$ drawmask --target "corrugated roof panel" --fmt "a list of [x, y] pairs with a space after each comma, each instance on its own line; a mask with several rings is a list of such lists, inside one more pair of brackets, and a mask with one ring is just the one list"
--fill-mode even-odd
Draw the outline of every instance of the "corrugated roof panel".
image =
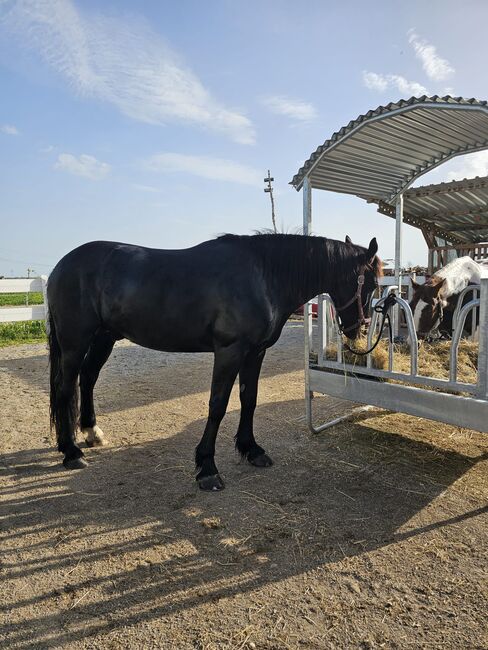
[[[412, 188], [404, 192], [404, 213], [405, 221], [417, 227], [424, 228], [445, 238], [455, 244], [480, 242], [488, 240], [488, 176]], [[376, 200], [379, 205], [378, 211], [391, 217], [395, 217], [395, 209], [388, 203]]]
[[[305, 176], [309, 176], [313, 187], [335, 191], [345, 192], [393, 204], [398, 193], [404, 190], [419, 176], [455, 155], [488, 148], [488, 102], [469, 99], [433, 96], [403, 100], [380, 107], [360, 116], [338, 131], [314, 152], [292, 180], [292, 185], [299, 191]], [[357, 169], [359, 159], [363, 167], [362, 171]]]

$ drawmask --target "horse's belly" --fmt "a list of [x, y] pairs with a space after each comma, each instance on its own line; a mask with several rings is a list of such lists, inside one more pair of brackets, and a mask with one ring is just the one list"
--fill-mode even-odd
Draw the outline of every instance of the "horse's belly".
[[167, 352], [195, 353], [206, 352], [213, 352], [213, 345], [205, 342], [189, 341], [172, 339], [168, 337], [163, 339], [149, 336], [142, 336], [135, 334], [137, 335], [127, 335], [123, 337], [140, 346], [155, 350]]
[[170, 352], [210, 352], [214, 349], [212, 337], [207, 330], [190, 321], [182, 323], [163, 322], [159, 319], [146, 322], [142, 318], [138, 321], [119, 323], [118, 330], [119, 335], [141, 346], [156, 350]]

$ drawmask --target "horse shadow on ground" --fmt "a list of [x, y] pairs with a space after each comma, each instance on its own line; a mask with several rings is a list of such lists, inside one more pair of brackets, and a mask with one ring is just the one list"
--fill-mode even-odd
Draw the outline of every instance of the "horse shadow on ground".
[[[1, 616], [9, 621], [2, 630], [9, 648], [50, 647], [68, 642], [73, 644], [118, 627], [148, 622], [244, 592], [249, 593], [264, 586], [443, 527], [481, 514], [486, 508], [473, 507], [418, 527], [410, 521], [483, 458], [470, 457], [368, 425], [368, 419], [313, 437], [297, 430], [284, 416], [302, 410], [300, 400], [261, 405], [256, 412], [257, 438], [277, 461], [271, 469], [259, 470], [239, 461], [232, 450], [232, 436], [239, 418], [234, 410], [225, 418], [216, 456], [228, 488], [220, 494], [199, 493], [193, 479], [192, 452], [204, 424], [198, 419], [176, 435], [130, 446], [88, 450], [89, 468], [79, 472], [65, 472], [52, 450], [36, 449], [7, 455], [4, 474], [11, 479], [1, 505], [5, 547], [2, 582], [26, 581], [33, 588], [14, 591]], [[28, 612], [21, 625], [15, 625], [16, 612]]]

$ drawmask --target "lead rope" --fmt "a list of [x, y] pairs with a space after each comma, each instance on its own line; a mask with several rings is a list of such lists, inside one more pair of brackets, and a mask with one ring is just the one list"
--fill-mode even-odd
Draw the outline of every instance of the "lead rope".
[[382, 314], [383, 317], [379, 333], [376, 341], [372, 347], [365, 351], [358, 351], [353, 349], [346, 343], [344, 343], [344, 348], [353, 354], [360, 356], [364, 356], [372, 352], [380, 342], [386, 322], [388, 323], [389, 339], [390, 343], [393, 343], [393, 333], [389, 311], [390, 307], [394, 306], [397, 301], [396, 294], [390, 293], [381, 304], [374, 307], [374, 311]]

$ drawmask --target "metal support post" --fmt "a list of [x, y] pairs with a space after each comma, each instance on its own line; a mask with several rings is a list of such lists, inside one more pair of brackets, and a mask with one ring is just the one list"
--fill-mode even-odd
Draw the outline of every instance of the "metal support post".
[[[402, 278], [401, 274], [402, 264], [402, 236], [403, 214], [403, 194], [400, 194], [397, 199], [396, 206], [395, 247], [395, 283], [398, 287], [398, 294], [401, 298]], [[395, 336], [399, 336], [400, 326], [400, 312], [398, 306], [394, 306], [394, 332]]]
[[[307, 422], [311, 427], [312, 417], [312, 406], [311, 401], [313, 397], [310, 390], [310, 375], [309, 371], [311, 342], [312, 334], [312, 323], [311, 304], [309, 301], [304, 307], [304, 357], [305, 393], [306, 415]], [[311, 185], [308, 177], [305, 177], [302, 188], [303, 196], [303, 233], [306, 237], [311, 231], [312, 215], [311, 194]]]

